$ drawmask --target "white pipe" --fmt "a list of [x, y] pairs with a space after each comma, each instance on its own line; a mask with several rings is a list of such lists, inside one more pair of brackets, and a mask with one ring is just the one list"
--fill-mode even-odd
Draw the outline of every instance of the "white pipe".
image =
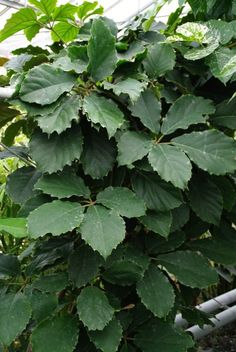
[[205, 325], [202, 330], [198, 325], [194, 326], [186, 330], [186, 331], [191, 333], [196, 341], [204, 337], [213, 331], [218, 329], [236, 320], [236, 305], [232, 307], [231, 307], [224, 311], [218, 314], [217, 314], [215, 318], [210, 319], [214, 325], [214, 326], [209, 325]]
[[[210, 313], [213, 312], [218, 309], [227, 307], [229, 305], [235, 302], [236, 302], [236, 289], [234, 289], [221, 295], [217, 297], [203, 303], [195, 307], [197, 309], [206, 313]], [[178, 326], [183, 327], [188, 325], [188, 322], [184, 319], [182, 318], [182, 314], [178, 314], [175, 320], [175, 324]]]
[[0, 87], [0, 99], [6, 99], [11, 98], [14, 92], [14, 89], [9, 87]]

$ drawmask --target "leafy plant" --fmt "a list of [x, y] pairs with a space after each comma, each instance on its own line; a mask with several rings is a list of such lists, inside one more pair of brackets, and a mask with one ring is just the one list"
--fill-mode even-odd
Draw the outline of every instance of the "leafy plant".
[[[24, 132], [29, 139], [29, 147], [23, 150], [11, 145], [1, 153], [3, 158], [13, 154], [24, 162], [25, 166], [19, 168], [8, 177], [6, 192], [20, 208], [14, 217], [6, 216], [0, 220], [0, 231], [9, 234], [9, 238], [18, 238], [18, 248], [12, 254], [6, 251], [0, 255], [1, 300], [0, 341], [6, 351], [22, 350], [37, 352], [57, 351], [150, 352], [158, 350], [169, 352], [184, 352], [195, 346], [192, 337], [174, 325], [177, 311], [189, 312], [190, 322], [202, 323], [203, 317], [190, 313], [202, 289], [217, 283], [217, 265], [236, 263], [235, 220], [236, 201], [235, 180], [235, 71], [235, 1], [229, 1], [223, 9], [220, 1], [189, 1], [192, 10], [184, 17], [180, 16], [181, 10], [171, 15], [165, 29], [154, 21], [157, 8], [151, 18], [139, 17], [120, 36], [114, 22], [102, 16], [89, 19], [90, 15], [101, 14], [101, 8], [97, 3], [84, 2], [81, 6], [64, 5], [57, 7], [56, 1], [30, 0], [35, 9], [27, 8], [16, 12], [8, 21], [0, 33], [0, 41], [23, 29], [30, 40], [44, 26], [51, 31], [54, 44], [47, 49], [29, 46], [15, 51], [14, 57], [5, 64], [15, 90], [14, 97], [3, 104], [0, 117], [1, 125], [22, 120]], [[15, 136], [19, 130], [11, 129], [9, 133]]]

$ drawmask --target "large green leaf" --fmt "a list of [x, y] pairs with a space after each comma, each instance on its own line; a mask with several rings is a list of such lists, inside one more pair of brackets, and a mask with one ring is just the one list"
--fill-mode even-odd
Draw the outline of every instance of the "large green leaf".
[[159, 144], [153, 146], [149, 154], [148, 158], [153, 170], [158, 172], [158, 173], [162, 179], [168, 182], [170, 181], [174, 186], [181, 189], [185, 189], [191, 177], [191, 170], [192, 168], [191, 163], [187, 156], [180, 150], [172, 146], [165, 144]]
[[118, 161], [119, 165], [130, 165], [134, 162], [141, 159], [148, 154], [148, 153], [152, 146], [152, 141], [150, 137], [146, 134], [133, 131], [128, 131], [124, 133], [123, 133], [120, 138], [118, 144]]
[[29, 0], [29, 4], [30, 3], [36, 7], [41, 12], [45, 14], [49, 17], [51, 17], [52, 14], [55, 9], [57, 1], [55, 0]]
[[18, 169], [8, 176], [7, 185], [6, 189], [7, 193], [15, 203], [20, 204], [24, 203], [26, 201], [35, 195], [34, 186], [37, 181], [41, 175], [42, 174], [35, 169], [36, 168], [30, 167], [23, 167]]
[[139, 117], [143, 125], [149, 129], [154, 133], [159, 133], [160, 129], [161, 109], [161, 105], [154, 93], [150, 90], [144, 90], [146, 91], [142, 92], [139, 98], [134, 104], [129, 106], [130, 111], [131, 111], [133, 116]]
[[0, 127], [4, 126], [4, 125], [15, 117], [21, 113], [17, 110], [12, 108], [9, 104], [5, 102], [1, 102], [0, 105]]
[[99, 81], [104, 79], [112, 74], [115, 68], [117, 59], [116, 52], [115, 42], [115, 38], [105, 23], [102, 19], [97, 19], [93, 21], [91, 32], [91, 37], [88, 44], [88, 49], [89, 65], [88, 69], [92, 77], [95, 81]]
[[109, 210], [102, 206], [98, 205], [94, 206], [90, 206], [85, 215], [81, 227], [81, 231], [82, 237], [93, 249], [98, 251], [106, 259], [111, 253], [113, 249], [117, 247], [118, 244], [124, 240], [125, 236], [125, 224], [121, 217], [114, 211]]
[[75, 159], [79, 159], [82, 152], [83, 139], [80, 128], [78, 126], [74, 126], [74, 127], [65, 131], [59, 135], [55, 133], [48, 138], [47, 134], [43, 133], [39, 130], [35, 131], [31, 139], [30, 144], [30, 152], [32, 157], [37, 163], [39, 169], [44, 172], [48, 172], [50, 174], [62, 170], [65, 165], [71, 165]]
[[194, 342], [189, 334], [175, 328], [171, 325], [166, 322], [161, 321], [156, 319], [157, 320], [152, 320], [148, 323], [144, 324], [140, 327], [138, 332], [135, 336], [135, 344], [144, 352], [152, 352], [156, 351], [171, 352], [186, 352], [189, 348], [194, 346]]
[[105, 81], [103, 85], [105, 89], [110, 90], [111, 88], [116, 95], [127, 94], [129, 95], [131, 101], [134, 102], [138, 99], [142, 91], [146, 88], [147, 84], [146, 82], [141, 82], [135, 79], [129, 77], [125, 79], [117, 82], [118, 83], [113, 84]]
[[21, 86], [20, 93], [20, 97], [23, 101], [31, 103], [36, 103], [41, 105], [45, 105], [50, 104], [56, 101], [62, 94], [71, 90], [75, 82], [75, 77], [71, 74], [65, 72], [58, 68], [56, 68], [49, 64], [42, 64], [42, 65], [35, 67], [29, 71]]
[[220, 43], [223, 44], [223, 45], [228, 43], [234, 36], [234, 27], [231, 22], [227, 22], [222, 20], [212, 19], [209, 21], [208, 22], [208, 26], [214, 30], [219, 32], [220, 36]]
[[191, 125], [200, 123], [204, 123], [208, 117], [208, 114], [213, 114], [215, 110], [213, 105], [211, 101], [203, 98], [191, 95], [185, 95], [178, 98], [175, 102], [171, 107], [163, 121], [161, 130], [164, 135], [170, 134], [174, 132], [178, 129], [187, 129]]
[[35, 11], [29, 8], [23, 8], [18, 11], [11, 16], [6, 23], [3, 29], [1, 29], [0, 36], [0, 42], [1, 42], [16, 33], [33, 25], [36, 23], [36, 16]]
[[70, 19], [70, 20], [74, 20], [74, 15], [77, 9], [77, 6], [71, 4], [71, 3], [67, 3], [63, 5], [61, 5], [55, 8], [53, 13], [52, 16], [55, 22], [56, 21], [62, 21]]
[[148, 270], [145, 273], [143, 279], [140, 280], [137, 285], [137, 292], [143, 304], [157, 317], [162, 318], [166, 316], [170, 311], [174, 305], [175, 299], [174, 289], [165, 275], [153, 264], [149, 266]]
[[61, 198], [68, 198], [72, 196], [82, 196], [89, 199], [90, 192], [87, 186], [85, 186], [83, 179], [71, 172], [64, 171], [60, 173], [42, 176], [38, 181], [35, 186], [35, 188], [40, 190], [47, 194], [49, 194], [54, 197]]
[[107, 134], [102, 132], [103, 131], [98, 132], [94, 129], [90, 129], [85, 136], [84, 143], [83, 151], [81, 156], [81, 160], [85, 174], [90, 176], [95, 179], [104, 178], [112, 168], [115, 158], [116, 153], [115, 148], [113, 141], [108, 139]]
[[49, 233], [55, 236], [71, 231], [75, 228], [78, 227], [83, 219], [83, 209], [80, 204], [67, 201], [54, 200], [53, 202], [44, 204], [35, 210], [31, 212], [28, 218], [28, 228], [31, 238], [37, 238], [43, 236]]
[[93, 15], [98, 14], [103, 14], [103, 7], [99, 5], [97, 1], [92, 2], [88, 1], [83, 1], [83, 3], [79, 6], [77, 8], [78, 17], [83, 20], [84, 20]]
[[130, 218], [135, 217], [139, 217], [145, 215], [146, 209], [144, 201], [140, 198], [133, 192], [127, 188], [123, 187], [108, 187], [98, 194], [97, 198], [97, 202], [100, 203], [109, 208], [116, 211], [120, 215]]
[[21, 293], [13, 294], [15, 293], [8, 293], [1, 296], [0, 305], [0, 317], [1, 315], [0, 324], [0, 342], [6, 346], [9, 346], [17, 336], [19, 334], [24, 330], [30, 318], [31, 314], [31, 309], [30, 304], [27, 298]]
[[38, 322], [40, 322], [45, 319], [49, 317], [53, 314], [56, 309], [58, 305], [58, 297], [54, 294], [49, 294], [47, 293], [34, 290], [31, 294], [32, 295], [27, 295], [29, 299], [32, 309], [32, 317]]
[[221, 192], [223, 199], [223, 206], [227, 211], [231, 211], [236, 202], [236, 190], [233, 183], [229, 178], [222, 176], [212, 176], [211, 179]]
[[99, 124], [103, 127], [106, 128], [109, 136], [110, 137], [114, 136], [118, 128], [120, 128], [124, 122], [124, 116], [122, 112], [118, 107], [111, 99], [107, 99], [104, 97], [100, 96], [96, 93], [92, 93], [87, 97], [85, 98], [83, 106], [84, 110], [87, 114], [90, 121], [95, 124]]
[[189, 191], [188, 196], [190, 203], [191, 207], [198, 217], [200, 217], [203, 221], [217, 225], [219, 224], [221, 216], [223, 209], [223, 198], [221, 193], [217, 186], [206, 177], [203, 177], [199, 176], [194, 176], [191, 181], [189, 187]]
[[6, 278], [18, 276], [20, 273], [20, 264], [16, 256], [1, 254], [0, 255], [0, 278], [2, 279], [6, 279]]
[[12, 235], [12, 236], [16, 238], [20, 238], [27, 237], [26, 219], [24, 218], [7, 218], [3, 219], [0, 219], [0, 232], [3, 231], [4, 231]]
[[145, 239], [145, 243], [147, 252], [151, 254], [155, 254], [166, 253], [174, 250], [180, 247], [185, 241], [185, 236], [184, 232], [180, 231], [170, 234], [169, 238], [168, 239], [158, 236], [155, 234], [148, 234]]
[[236, 97], [234, 97], [229, 100], [225, 100], [216, 106], [216, 110], [215, 114], [211, 117], [210, 121], [213, 125], [226, 127], [233, 130], [236, 130], [236, 111], [235, 113], [236, 105]]
[[91, 331], [89, 332], [89, 336], [91, 340], [98, 349], [104, 352], [116, 352], [119, 346], [122, 336], [122, 329], [121, 325], [119, 321], [115, 319], [114, 319], [101, 331]]
[[156, 78], [163, 75], [167, 72], [173, 69], [173, 68], [175, 64], [175, 53], [171, 45], [164, 43], [157, 43], [150, 47], [146, 59], [143, 61], [144, 67], [148, 75], [152, 78]]
[[59, 352], [73, 352], [77, 343], [79, 330], [78, 328], [76, 319], [72, 316], [63, 315], [65, 316], [54, 316], [53, 318], [42, 321], [33, 331], [31, 338], [32, 347], [35, 352], [50, 352], [55, 351], [55, 349]]
[[38, 290], [43, 292], [56, 293], [61, 292], [68, 284], [68, 275], [64, 272], [60, 272], [54, 274], [44, 275], [40, 277], [33, 282], [32, 287], [37, 289]]
[[78, 121], [79, 119], [79, 115], [78, 113], [81, 106], [81, 99], [77, 96], [72, 96], [70, 97], [65, 97], [55, 109], [52, 113], [43, 115], [36, 118], [39, 126], [43, 132], [50, 134], [54, 132], [61, 133], [65, 130], [70, 127], [73, 120]]
[[77, 308], [79, 316], [84, 325], [90, 330], [103, 330], [108, 323], [112, 320], [114, 314], [114, 310], [109, 303], [108, 299], [103, 291], [96, 287], [91, 287], [91, 286], [83, 289], [79, 295], [77, 299]]
[[166, 238], [169, 236], [171, 228], [172, 220], [172, 216], [170, 211], [164, 212], [159, 212], [149, 211], [146, 216], [141, 217], [140, 220], [144, 225], [146, 227], [150, 230]]
[[51, 33], [52, 40], [55, 42], [60, 41], [66, 42], [66, 43], [71, 41], [75, 39], [78, 35], [79, 31], [79, 27], [75, 26], [75, 25], [68, 22], [60, 22], [56, 24], [55, 24]]
[[189, 157], [197, 166], [205, 171], [207, 171], [211, 174], [219, 175], [223, 175], [229, 172], [233, 172], [236, 168], [235, 152], [236, 148], [236, 144], [233, 139], [228, 137], [219, 131], [211, 130], [200, 132], [192, 132], [192, 133], [183, 135], [172, 140], [172, 143], [182, 150], [187, 153]]
[[220, 80], [224, 83], [227, 83], [235, 72], [236, 72], [236, 60], [235, 58], [236, 52], [234, 49], [230, 49], [226, 47], [221, 47], [208, 57], [206, 61], [214, 77], [218, 78]]
[[68, 270], [70, 279], [74, 282], [77, 287], [83, 286], [90, 282], [97, 274], [100, 266], [103, 262], [103, 258], [95, 251], [89, 246], [85, 245], [86, 246], [81, 247], [76, 251], [72, 253], [69, 259], [69, 268]]
[[187, 286], [193, 287], [203, 288], [217, 283], [217, 276], [216, 271], [212, 268], [204, 257], [200, 255], [195, 252], [189, 251], [177, 251], [172, 253], [160, 255], [158, 258], [159, 263], [165, 267], [169, 272], [175, 275], [177, 279], [183, 284]]
[[181, 205], [182, 201], [182, 195], [180, 191], [170, 184], [160, 179], [159, 176], [153, 173], [140, 172], [133, 175], [132, 180], [132, 184], [134, 189], [140, 198], [144, 199], [145, 202], [148, 208], [154, 210], [162, 212], [170, 210], [176, 208]]

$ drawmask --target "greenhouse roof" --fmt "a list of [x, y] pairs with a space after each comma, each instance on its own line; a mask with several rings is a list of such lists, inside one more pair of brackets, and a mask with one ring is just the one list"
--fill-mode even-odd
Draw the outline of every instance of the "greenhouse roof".
[[[121, 26], [131, 20], [133, 17], [158, 3], [157, 0], [97, 0], [104, 8], [104, 12], [107, 17], [111, 18]], [[27, 0], [0, 0], [0, 28], [2, 28], [9, 17], [18, 9], [29, 5]], [[27, 46], [29, 43], [22, 32], [17, 34], [1, 43], [0, 44], [0, 56], [8, 56], [11, 51], [19, 47]], [[174, 0], [168, 2], [159, 13], [158, 16], [164, 22], [170, 13], [179, 6], [178, 0]], [[45, 46], [51, 43], [49, 32], [43, 30], [31, 42], [32, 45], [44, 44]], [[71, 0], [70, 2], [74, 4], [79, 4], [83, 2], [82, 0]], [[67, 0], [58, 0], [58, 5], [69, 2]]]

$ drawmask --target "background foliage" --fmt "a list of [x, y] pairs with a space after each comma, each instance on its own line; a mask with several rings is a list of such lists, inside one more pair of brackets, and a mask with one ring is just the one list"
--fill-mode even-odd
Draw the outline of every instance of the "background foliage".
[[[158, 350], [168, 352], [184, 352], [195, 347], [192, 337], [174, 325], [175, 314], [179, 311], [191, 322], [202, 324], [207, 318], [196, 313], [194, 307], [203, 289], [216, 284], [222, 266], [236, 264], [236, 235], [235, 230], [236, 200], [234, 171], [236, 167], [234, 138], [236, 117], [235, 77], [236, 71], [235, 48], [236, 28], [235, 24], [236, 2], [215, 0], [188, 1], [192, 9], [187, 16], [181, 16], [181, 6], [170, 17], [166, 26], [154, 21], [156, 9], [151, 17], [142, 16], [134, 20], [121, 34], [113, 21], [102, 16], [89, 18], [93, 15], [102, 15], [102, 8], [96, 3], [85, 2], [79, 7], [69, 4], [57, 6], [56, 1], [30, 0], [35, 9], [25, 8], [13, 15], [0, 33], [1, 41], [23, 29], [30, 40], [44, 27], [50, 30], [54, 44], [46, 49], [30, 46], [16, 50], [12, 59], [0, 61], [7, 69], [7, 77], [1, 77], [1, 85], [11, 84], [15, 91], [14, 97], [0, 106], [0, 125], [5, 127], [0, 158], [18, 157], [20, 164], [7, 178], [6, 193], [14, 204], [14, 212], [2, 212], [0, 222], [1, 239], [0, 272], [0, 341], [4, 351], [63, 352], [82, 351], [125, 352], [152, 352]], [[14, 145], [15, 137], [22, 132], [29, 138], [29, 144]], [[10, 248], [4, 239], [11, 242]]]

